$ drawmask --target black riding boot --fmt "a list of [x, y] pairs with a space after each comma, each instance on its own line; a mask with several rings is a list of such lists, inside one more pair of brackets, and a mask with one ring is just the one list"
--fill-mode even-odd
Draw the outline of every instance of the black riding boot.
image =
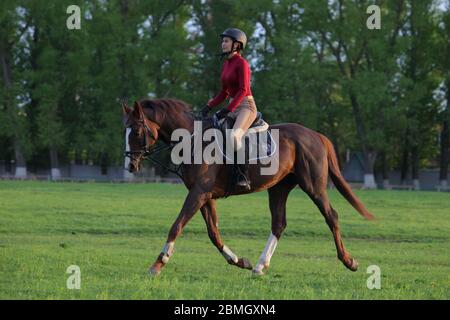
[[[250, 182], [248, 175], [248, 167], [249, 159], [248, 161], [249, 153], [248, 146], [249, 148], [247, 137], [244, 141], [245, 154], [244, 163], [242, 164], [237, 164], [238, 178], [237, 182], [236, 184], [239, 189], [243, 190], [248, 191], [251, 189]], [[237, 153], [235, 150], [235, 163], [237, 163]]]
[[238, 178], [237, 185], [239, 188], [247, 191], [251, 189], [250, 182], [248, 176], [248, 163], [244, 163], [246, 164], [238, 164], [238, 172], [239, 176]]

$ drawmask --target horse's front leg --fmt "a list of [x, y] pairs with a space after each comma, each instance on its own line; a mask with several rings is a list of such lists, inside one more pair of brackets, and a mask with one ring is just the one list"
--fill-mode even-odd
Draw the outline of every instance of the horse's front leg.
[[149, 269], [150, 274], [155, 275], [159, 274], [163, 266], [168, 263], [169, 260], [173, 253], [174, 247], [174, 243], [176, 239], [181, 233], [184, 227], [188, 222], [194, 215], [211, 197], [211, 192], [206, 192], [199, 188], [195, 188], [190, 191], [185, 201], [181, 211], [175, 222], [173, 224], [169, 232], [166, 244], [163, 248], [156, 261]]
[[233, 253], [230, 248], [223, 244], [218, 227], [218, 219], [216, 211], [216, 204], [214, 199], [210, 199], [210, 200], [206, 202], [204, 206], [200, 209], [202, 213], [204, 219], [206, 223], [209, 238], [219, 251], [225, 258], [229, 264], [242, 268], [251, 270], [252, 266], [249, 260], [242, 257], [240, 258]]

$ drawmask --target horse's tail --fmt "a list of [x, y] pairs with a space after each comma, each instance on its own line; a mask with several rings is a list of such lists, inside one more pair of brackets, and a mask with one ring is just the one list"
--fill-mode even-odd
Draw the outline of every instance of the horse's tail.
[[353, 207], [364, 217], [369, 220], [374, 220], [375, 218], [365, 207], [361, 201], [357, 197], [353, 192], [348, 184], [345, 180], [340, 171], [336, 154], [333, 145], [329, 139], [320, 133], [319, 135], [326, 148], [328, 161], [329, 171], [331, 179], [338, 190]]

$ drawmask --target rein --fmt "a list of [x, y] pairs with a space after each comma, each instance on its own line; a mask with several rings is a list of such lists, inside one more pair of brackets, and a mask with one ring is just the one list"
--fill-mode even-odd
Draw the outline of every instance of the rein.
[[[175, 174], [179, 177], [184, 181], [182, 174], [179, 172], [182, 167], [182, 164], [177, 165], [174, 170], [160, 161], [152, 157], [152, 156], [157, 154], [161, 152], [161, 151], [170, 150], [182, 141], [166, 145], [162, 145], [155, 147], [150, 150], [148, 146], [148, 141], [147, 132], [156, 143], [158, 137], [155, 137], [152, 130], [148, 126], [144, 119], [141, 124], [145, 127], [146, 133], [144, 136], [144, 148], [140, 150], [134, 151], [126, 151], [124, 154], [125, 157], [128, 157], [133, 160], [136, 160], [135, 154], [141, 155], [144, 160], [149, 160], [157, 164], [165, 169], [170, 172]], [[202, 117], [191, 113], [195, 120], [202, 120]], [[155, 126], [159, 129], [159, 124], [158, 126], [155, 122]]]
[[180, 164], [173, 169], [156, 159], [151, 156], [157, 154], [162, 151], [171, 149], [180, 142], [176, 142], [178, 143], [172, 143], [169, 145], [162, 145], [155, 148], [150, 151], [149, 150], [145, 151], [143, 155], [143, 159], [152, 161], [153, 162], [159, 165], [168, 171], [175, 174], [183, 180], [184, 180], [182, 174], [179, 172], [182, 166], [182, 164]]

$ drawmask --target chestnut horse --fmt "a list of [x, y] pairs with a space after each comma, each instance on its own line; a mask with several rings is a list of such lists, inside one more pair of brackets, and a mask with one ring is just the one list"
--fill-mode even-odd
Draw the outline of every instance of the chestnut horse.
[[[270, 260], [283, 231], [286, 226], [286, 201], [291, 190], [298, 186], [311, 198], [322, 214], [333, 235], [337, 251], [337, 256], [348, 269], [356, 272], [358, 264], [345, 248], [341, 236], [337, 213], [331, 205], [327, 193], [328, 175], [338, 190], [353, 207], [365, 218], [370, 220], [374, 218], [352, 191], [339, 170], [337, 159], [332, 143], [324, 135], [295, 123], [270, 125], [270, 129], [279, 129], [278, 171], [271, 175], [260, 175], [260, 164], [249, 164], [248, 174], [251, 184], [251, 191], [234, 192], [230, 195], [258, 192], [267, 189], [271, 214], [271, 233], [264, 249], [253, 271], [254, 275], [262, 275], [269, 267]], [[218, 227], [218, 219], [216, 211], [216, 199], [226, 197], [228, 173], [226, 164], [182, 164], [182, 178], [189, 191], [179, 215], [170, 229], [166, 243], [153, 265], [149, 268], [149, 272], [154, 275], [159, 274], [162, 267], [166, 265], [173, 252], [175, 241], [194, 214], [200, 209], [207, 226], [209, 238], [230, 265], [251, 270], [252, 266], [248, 259], [236, 256], [222, 241]], [[159, 140], [170, 145], [172, 132], [181, 127], [193, 133], [195, 117], [190, 108], [185, 102], [174, 99], [145, 99], [134, 103], [134, 110], [123, 104], [124, 122], [126, 127], [131, 128], [128, 138], [131, 158], [128, 170], [133, 173], [139, 170], [141, 163], [148, 151]]]

